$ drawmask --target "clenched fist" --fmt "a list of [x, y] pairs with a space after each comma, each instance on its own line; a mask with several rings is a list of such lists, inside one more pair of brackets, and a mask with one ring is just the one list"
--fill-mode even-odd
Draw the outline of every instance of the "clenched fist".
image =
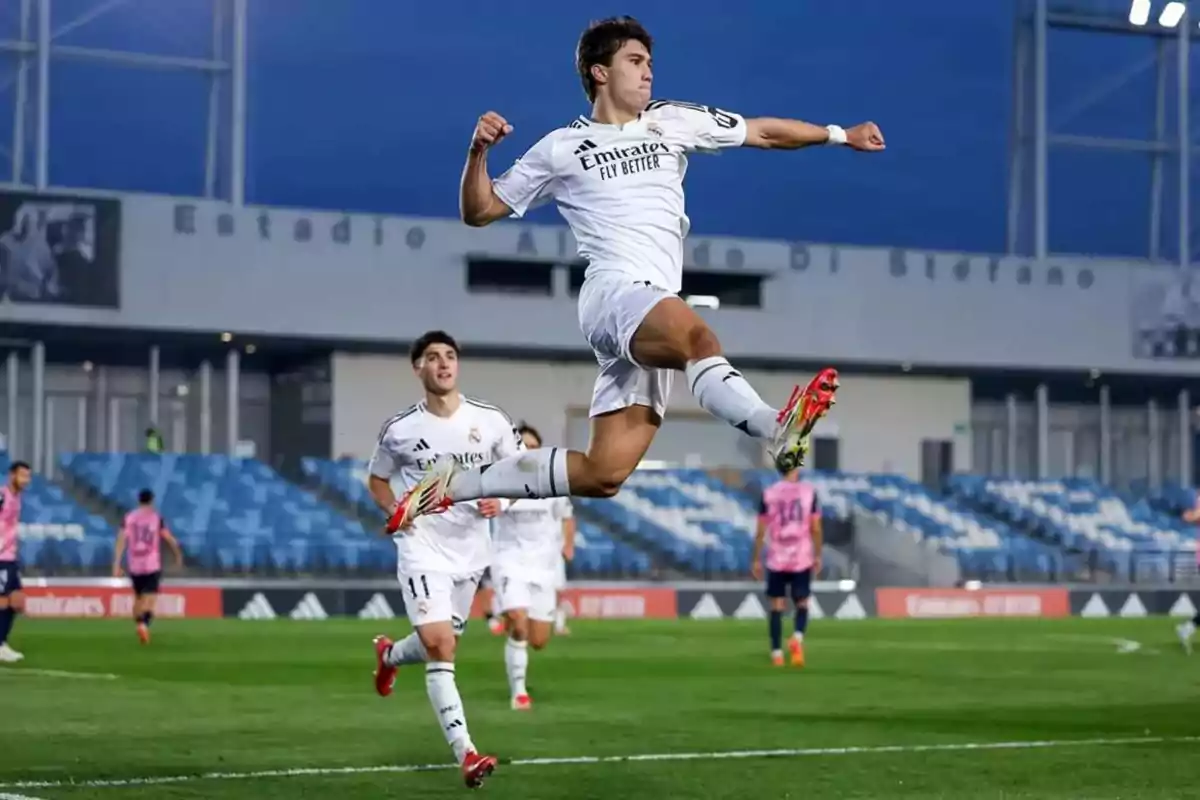
[[513, 130], [512, 126], [502, 117], [495, 112], [489, 111], [480, 117], [474, 131], [471, 143], [471, 149], [477, 152], [483, 152], [500, 141]]
[[847, 139], [846, 145], [856, 150], [866, 152], [877, 152], [885, 149], [886, 145], [880, 128], [874, 122], [865, 122], [846, 130]]

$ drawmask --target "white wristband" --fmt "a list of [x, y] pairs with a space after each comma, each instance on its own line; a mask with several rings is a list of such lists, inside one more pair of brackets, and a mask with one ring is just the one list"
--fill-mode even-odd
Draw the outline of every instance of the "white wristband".
[[831, 124], [826, 126], [829, 135], [826, 144], [828, 146], [834, 146], [845, 145], [847, 141], [847, 135], [845, 130], [840, 126]]

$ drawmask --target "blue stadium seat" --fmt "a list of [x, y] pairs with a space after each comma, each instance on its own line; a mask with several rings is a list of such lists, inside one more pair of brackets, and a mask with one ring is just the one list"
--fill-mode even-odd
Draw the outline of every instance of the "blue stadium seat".
[[126, 509], [135, 505], [138, 492], [147, 487], [155, 492], [161, 512], [181, 542], [184, 551], [204, 568], [232, 572], [271, 571], [294, 573], [317, 571], [391, 571], [396, 561], [392, 543], [369, 535], [360, 522], [348, 519], [310, 493], [290, 483], [260, 461], [226, 456], [80, 453], [62, 456], [63, 470], [117, 508]]
[[[20, 532], [21, 560], [29, 567], [48, 572], [78, 572], [107, 571], [111, 564], [115, 532], [104, 519], [85, 510], [59, 486], [36, 473], [23, 496]], [[0, 452], [0, 470], [6, 475], [11, 462], [8, 453]]]

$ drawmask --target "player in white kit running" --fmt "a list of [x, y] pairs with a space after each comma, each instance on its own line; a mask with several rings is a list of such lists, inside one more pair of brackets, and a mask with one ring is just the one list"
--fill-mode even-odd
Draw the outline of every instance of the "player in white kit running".
[[469, 226], [483, 226], [553, 200], [573, 232], [580, 256], [589, 263], [578, 301], [580, 327], [601, 365], [590, 408], [592, 431], [587, 453], [547, 447], [497, 462], [486, 469], [463, 469], [443, 459], [401, 504], [392, 524], [403, 528], [416, 516], [479, 497], [613, 497], [641, 460], [662, 422], [674, 372], [684, 371], [691, 391], [704, 409], [746, 433], [768, 441], [778, 469], [787, 472], [803, 463], [812, 429], [833, 403], [839, 380], [835, 369], [822, 370], [804, 389], [798, 386], [780, 410], [767, 405], [723, 355], [719, 340], [700, 315], [677, 295], [682, 285], [685, 238], [690, 224], [685, 212], [683, 184], [688, 154], [743, 146], [790, 150], [832, 143], [871, 153], [885, 149], [879, 127], [869, 122], [848, 129], [777, 118], [748, 118], [712, 107], [671, 101], [651, 101], [651, 37], [635, 19], [624, 17], [595, 22], [581, 35], [575, 61], [593, 111], [542, 137], [504, 174], [492, 181], [487, 170], [487, 151], [512, 132], [512, 126], [494, 111], [482, 115], [475, 129], [461, 182], [460, 215]]
[[[506, 673], [509, 681], [511, 705], [514, 710], [527, 710], [533, 706], [526, 685], [529, 649], [540, 650], [548, 644], [557, 609], [557, 597], [565, 553], [573, 548], [574, 524], [572, 505], [567, 498], [517, 500], [494, 521], [492, 574], [499, 610], [503, 614], [509, 635], [505, 649]], [[524, 425], [518, 428], [526, 449], [533, 450], [542, 447], [540, 435], [531, 427]]]
[[[381, 696], [391, 695], [398, 666], [424, 662], [428, 697], [445, 736], [461, 766], [466, 785], [476, 789], [496, 767], [496, 758], [478, 753], [471, 740], [455, 676], [455, 657], [458, 638], [465, 628], [479, 581], [490, 560], [490, 520], [504, 511], [509, 501], [483, 499], [419, 520], [394, 539], [398, 550], [398, 575], [404, 595], [405, 609], [415, 631], [396, 643], [384, 636], [375, 638], [376, 690]], [[392, 417], [383, 425], [369, 468], [369, 486], [372, 496], [385, 513], [391, 513], [397, 504], [391, 481], [396, 480], [408, 489], [416, 485], [434, 460], [443, 455], [465, 465], [485, 464], [518, 453], [523, 446], [511, 420], [497, 407], [465, 397], [458, 392], [458, 347], [451, 335], [433, 330], [415, 341], [411, 353], [412, 368], [425, 389], [425, 400]]]

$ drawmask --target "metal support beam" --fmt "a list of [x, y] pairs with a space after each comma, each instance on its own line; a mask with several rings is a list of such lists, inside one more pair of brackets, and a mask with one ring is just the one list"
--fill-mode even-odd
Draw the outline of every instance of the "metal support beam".
[[231, 87], [232, 102], [231, 125], [230, 203], [236, 207], [244, 205], [246, 129], [247, 31], [247, 0], [233, 0], [233, 41]]
[[[1151, 155], [1152, 166], [1150, 197], [1149, 243], [1148, 254], [1151, 261], [1159, 261], [1162, 232], [1163, 179], [1164, 165], [1164, 153], [1156, 152]], [[1166, 133], [1167, 72], [1166, 53], [1166, 41], [1160, 38], [1156, 43], [1156, 88], [1154, 134], [1154, 141], [1159, 144], [1163, 143]]]
[[[29, 86], [29, 57], [18, 56], [15, 81], [11, 171], [11, 180], [14, 185], [21, 185], [24, 180], [24, 173], [26, 130], [27, 125], [25, 115]], [[27, 42], [30, 34], [31, 0], [20, 0], [19, 12], [19, 36], [22, 43]]]
[[1190, 160], [1191, 153], [1190, 122], [1190, 51], [1192, 15], [1186, 11], [1179, 25], [1177, 100], [1179, 167], [1178, 187], [1179, 191], [1179, 251], [1178, 256], [1181, 267], [1187, 267], [1190, 263], [1190, 235], [1191, 231], [1190, 212]]
[[1156, 400], [1150, 399], [1147, 404], [1148, 459], [1147, 468], [1148, 483], [1151, 489], [1159, 489], [1162, 484], [1162, 424], [1160, 410]]
[[10, 350], [7, 357], [6, 391], [7, 397], [7, 412], [6, 429], [7, 449], [10, 455], [16, 458], [25, 457], [21, 442], [17, 440], [17, 432], [19, 428], [19, 417], [18, 413], [19, 399], [19, 354], [14, 350]]
[[1110, 484], [1112, 477], [1112, 440], [1111, 389], [1107, 384], [1100, 387], [1099, 398], [1100, 432], [1100, 479], [1103, 484]]
[[200, 440], [199, 447], [200, 453], [206, 455], [212, 453], [212, 382], [213, 370], [211, 362], [206, 359], [201, 362], [199, 369], [199, 422]]
[[35, 471], [46, 471], [45, 466], [48, 460], [45, 455], [45, 344], [39, 341], [33, 344], [31, 355], [32, 379], [32, 415], [31, 425], [33, 434], [32, 441], [32, 465]]
[[1046, 384], [1039, 384], [1035, 391], [1037, 438], [1037, 477], [1043, 480], [1049, 478], [1049, 405], [1048, 388]]
[[35, 159], [35, 188], [43, 192], [49, 186], [49, 130], [50, 76], [50, 40], [51, 0], [37, 0], [37, 40], [36, 44], [37, 84]]
[[1181, 389], [1178, 399], [1177, 417], [1179, 444], [1179, 460], [1180, 464], [1179, 477], [1180, 484], [1184, 487], [1192, 487], [1194, 478], [1193, 469], [1193, 436], [1191, 402], [1189, 389]]
[[161, 366], [161, 353], [159, 345], [152, 345], [149, 350], [148, 395], [148, 421], [150, 426], [157, 428], [160, 420], [160, 404], [161, 390], [160, 386]]
[[[222, 72], [229, 71], [231, 67], [230, 63], [221, 60], [176, 56], [160, 55], [118, 50], [67, 45], [52, 45], [47, 49], [50, 57], [90, 62], [110, 63], [124, 66], [165, 69], [188, 69], [213, 72]], [[19, 40], [0, 40], [0, 52], [10, 52], [18, 54], [35, 54], [41, 52], [37, 42], [23, 42]]]
[[1017, 396], [1011, 393], [1006, 396], [1006, 422], [1005, 426], [1006, 442], [1006, 473], [1008, 477], [1013, 478], [1022, 477], [1017, 467], [1018, 454], [1017, 450], [1018, 404]]
[[1048, 0], [1035, 0], [1034, 59], [1035, 63], [1034, 140], [1034, 259], [1043, 260], [1048, 256], [1048, 171], [1047, 68]]
[[235, 346], [227, 352], [226, 367], [226, 431], [227, 435], [226, 452], [231, 455], [235, 453], [240, 437], [240, 423], [239, 419], [240, 403], [240, 353]]
[[[208, 72], [208, 102], [206, 140], [204, 197], [211, 198], [216, 197], [219, 150], [219, 134], [221, 113], [220, 108], [220, 90], [221, 84], [220, 75], [215, 72]], [[226, 0], [213, 0], [212, 35], [212, 57], [214, 61], [220, 61], [224, 48], [224, 31], [223, 8]]]

